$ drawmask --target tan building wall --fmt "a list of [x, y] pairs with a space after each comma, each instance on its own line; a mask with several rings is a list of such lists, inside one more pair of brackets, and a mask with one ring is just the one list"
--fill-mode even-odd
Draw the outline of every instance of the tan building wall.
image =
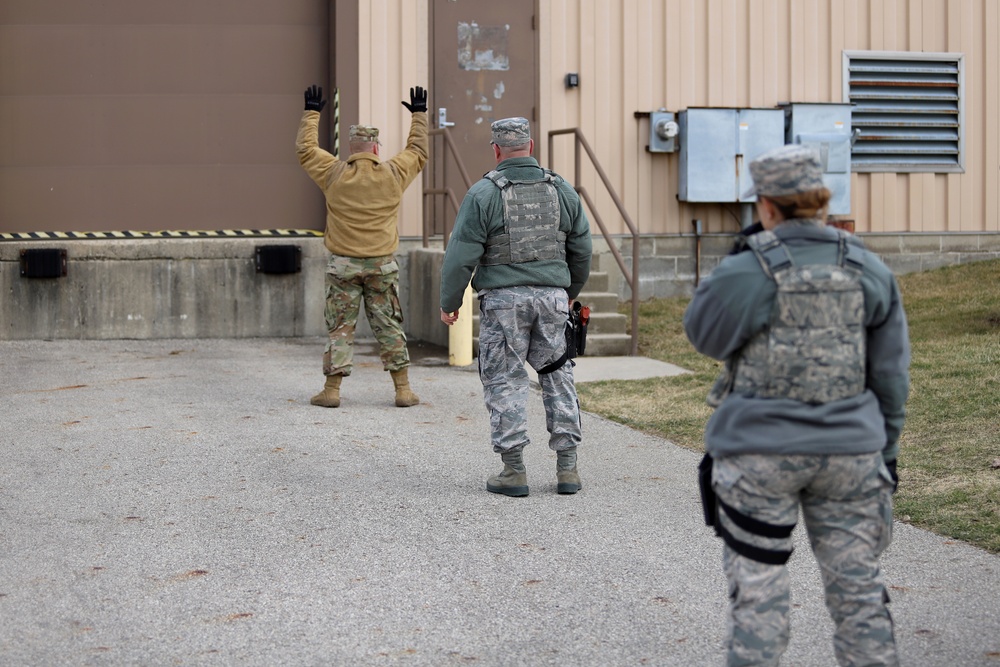
[[[322, 227], [322, 198], [300, 171], [288, 146], [298, 117], [302, 86], [325, 75], [331, 7], [357, 2], [357, 87], [342, 88], [343, 101], [361, 121], [382, 127], [386, 155], [402, 149], [410, 116], [400, 104], [410, 86], [428, 83], [430, 0], [297, 0], [277, 6], [261, 0], [137, 4], [119, 0], [88, 8], [58, 0], [9, 0], [0, 10], [0, 116], [5, 120], [0, 159], [1, 231]], [[782, 101], [843, 102], [842, 51], [884, 50], [965, 54], [965, 173], [853, 174], [852, 215], [860, 232], [1000, 232], [1000, 3], [990, 0], [537, 0], [539, 67], [538, 152], [543, 162], [572, 177], [571, 140], [558, 137], [553, 161], [546, 154], [545, 131], [580, 126], [643, 234], [687, 233], [694, 218], [704, 220], [706, 233], [735, 230], [736, 205], [678, 203], [678, 156], [646, 153], [649, 120], [635, 115], [663, 107], [675, 111], [697, 106], [771, 107]], [[591, 168], [585, 164], [583, 181], [613, 233], [626, 230]], [[420, 237], [422, 221], [421, 185], [408, 189], [401, 214], [402, 235]], [[133, 55], [103, 63], [102, 42]], [[72, 59], [23, 59], [29, 53], [77, 53]], [[562, 81], [567, 72], [580, 73], [580, 87], [568, 90]]]
[[[404, 148], [409, 129], [410, 113], [400, 104], [403, 99], [409, 100], [409, 89], [414, 86], [428, 86], [429, 31], [428, 24], [429, 15], [428, 0], [359, 0], [358, 33], [359, 37], [358, 66], [359, 79], [358, 108], [360, 122], [380, 127], [381, 153], [383, 157], [394, 155]], [[419, 178], [405, 192], [400, 214], [400, 231], [403, 236], [419, 237], [422, 233], [422, 184]], [[433, 90], [430, 101], [433, 105]]]
[[[735, 231], [736, 205], [707, 204], [691, 205], [677, 202], [677, 156], [647, 154], [648, 120], [635, 118], [635, 112], [665, 108], [672, 111], [701, 106], [772, 107], [781, 102], [843, 102], [842, 51], [847, 50], [905, 51], [962, 53], [965, 57], [965, 173], [852, 174], [852, 215], [860, 232], [999, 232], [998, 193], [1000, 189], [1000, 50], [1000, 4], [994, 0], [651, 0], [539, 0], [541, 51], [541, 130], [581, 127], [642, 233], [690, 233], [692, 218], [703, 219], [706, 232]], [[593, 171], [585, 168], [584, 186], [598, 197], [598, 206], [613, 233], [626, 231]], [[553, 167], [564, 173], [572, 171], [571, 140], [559, 138]], [[562, 79], [568, 71], [580, 73], [580, 88], [565, 89]]]
[[[305, 85], [316, 82], [341, 86], [344, 124], [361, 121], [382, 127], [384, 155], [402, 150], [410, 117], [400, 103], [412, 86], [430, 82], [429, 14], [447, 0], [185, 0], [169, 3], [110, 0], [96, 4], [62, 0], [3, 0], [0, 4], [0, 288], [0, 339], [43, 337], [192, 337], [320, 334], [325, 253], [319, 237], [281, 240], [303, 248], [302, 274], [274, 275], [255, 272], [253, 253], [270, 239], [176, 240], [171, 232], [158, 240], [25, 241], [10, 232], [73, 231], [322, 228], [323, 196], [296, 164], [293, 145]], [[843, 50], [864, 50], [962, 53], [965, 67], [965, 172], [946, 174], [852, 174], [853, 215], [868, 244], [901, 272], [1000, 256], [1000, 130], [1000, 2], [989, 0], [535, 0], [539, 68], [535, 132], [543, 164], [549, 164], [544, 133], [553, 129], [581, 127], [642, 233], [640, 298], [684, 293], [724, 255], [736, 226], [736, 205], [678, 203], [677, 154], [647, 154], [648, 119], [636, 113], [699, 106], [772, 107], [779, 102], [841, 102]], [[401, 217], [404, 304], [422, 304], [419, 313], [434, 313], [432, 283], [405, 268], [422, 235], [422, 183], [407, 190]], [[68, 276], [56, 279], [21, 278], [19, 251], [37, 247], [67, 250]], [[581, 183], [593, 194], [612, 234], [625, 228], [587, 165]], [[598, 241], [598, 269], [611, 273], [611, 291], [629, 299], [605, 245]], [[560, 136], [553, 166], [571, 178], [574, 166], [569, 140]], [[700, 253], [689, 236], [693, 217], [702, 220], [708, 233]], [[568, 90], [562, 82], [567, 71], [580, 74], [580, 87]], [[492, 0], [459, 0], [473, 11]], [[615, 239], [631, 262], [631, 243]]]

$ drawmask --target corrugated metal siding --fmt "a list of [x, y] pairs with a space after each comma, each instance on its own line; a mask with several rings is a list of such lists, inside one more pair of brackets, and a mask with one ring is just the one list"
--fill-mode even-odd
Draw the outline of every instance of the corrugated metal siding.
[[[618, 4], [595, 0], [540, 0], [541, 131], [578, 126], [582, 129], [643, 233], [690, 232], [692, 219], [702, 219], [707, 231], [734, 231], [738, 212], [735, 205], [694, 205], [677, 202], [677, 156], [647, 154], [648, 120], [634, 118], [634, 112], [702, 106], [770, 107], [784, 101], [842, 102], [842, 51], [903, 51], [963, 53], [965, 57], [965, 173], [865, 173], [852, 176], [852, 216], [859, 231], [1000, 231], [997, 194], [1000, 189], [1000, 91], [1000, 9], [996, 0], [704, 0], [624, 0]], [[618, 234], [626, 230], [595, 174], [585, 163], [582, 184], [595, 196], [606, 223]], [[557, 170], [571, 176], [574, 162], [569, 138], [558, 139], [553, 164]], [[566, 72], [579, 72], [581, 87], [567, 91], [561, 81]]]
[[[380, 127], [381, 157], [387, 158], [403, 150], [408, 135], [411, 115], [401, 104], [402, 99], [409, 101], [409, 89], [416, 85], [428, 87], [429, 31], [429, 13], [428, 0], [359, 0], [359, 43], [358, 68], [360, 84], [358, 106], [360, 122]], [[402, 236], [419, 237], [422, 233], [422, 179], [418, 178], [405, 192], [400, 214], [400, 232]], [[433, 106], [433, 91], [429, 91], [429, 105]], [[343, 90], [342, 95], [351, 93]]]

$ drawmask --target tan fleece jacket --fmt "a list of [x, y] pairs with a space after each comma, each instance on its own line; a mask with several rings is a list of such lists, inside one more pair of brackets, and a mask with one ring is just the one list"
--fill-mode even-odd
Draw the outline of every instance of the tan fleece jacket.
[[333, 254], [352, 257], [379, 257], [393, 254], [399, 246], [398, 213], [403, 193], [428, 161], [428, 123], [426, 111], [412, 114], [410, 130], [405, 150], [384, 162], [372, 153], [357, 153], [343, 161], [318, 146], [319, 111], [304, 111], [296, 140], [297, 154], [301, 165], [325, 195], [327, 207], [325, 246]]

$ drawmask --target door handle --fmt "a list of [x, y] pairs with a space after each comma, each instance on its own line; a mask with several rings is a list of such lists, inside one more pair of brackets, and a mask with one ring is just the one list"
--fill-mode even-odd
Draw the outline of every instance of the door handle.
[[446, 128], [454, 126], [456, 124], [453, 122], [449, 122], [447, 119], [447, 112], [446, 108], [442, 107], [438, 109], [438, 128]]

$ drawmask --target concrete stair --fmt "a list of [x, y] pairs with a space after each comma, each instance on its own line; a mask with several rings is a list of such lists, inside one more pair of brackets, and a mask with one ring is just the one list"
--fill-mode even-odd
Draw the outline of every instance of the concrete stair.
[[[618, 313], [618, 299], [616, 294], [609, 291], [609, 275], [605, 272], [592, 271], [587, 282], [577, 300], [591, 308], [591, 318], [588, 328], [586, 356], [628, 356], [631, 348], [631, 338], [627, 332], [628, 316]], [[478, 356], [479, 315], [477, 306], [473, 321], [473, 353]]]
[[607, 272], [592, 271], [587, 282], [577, 300], [591, 309], [591, 318], [588, 328], [586, 356], [628, 356], [631, 348], [631, 338], [627, 331], [628, 317], [618, 312], [618, 296], [609, 290], [609, 277]]

